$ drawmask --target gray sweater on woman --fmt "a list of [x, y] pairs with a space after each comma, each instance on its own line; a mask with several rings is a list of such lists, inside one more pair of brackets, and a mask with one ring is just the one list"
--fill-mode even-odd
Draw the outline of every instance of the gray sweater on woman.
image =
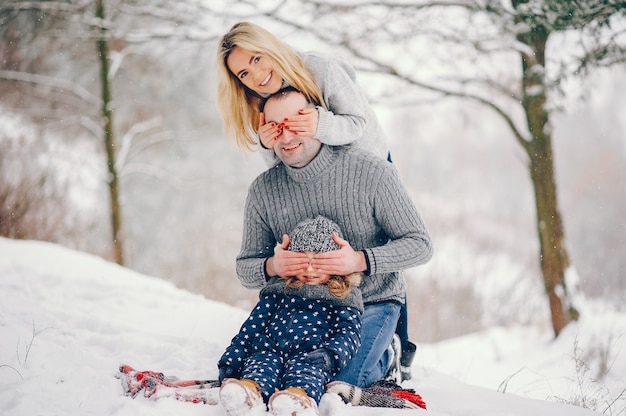
[[294, 169], [281, 163], [259, 175], [250, 186], [245, 205], [243, 238], [241, 249], [236, 262], [237, 274], [243, 286], [252, 289], [261, 289], [266, 285], [265, 262], [273, 253], [275, 246], [302, 220], [322, 215], [335, 221], [343, 232], [343, 236], [355, 250], [364, 250], [369, 267], [364, 276], [360, 287], [365, 304], [382, 301], [404, 301], [406, 285], [400, 271], [425, 263], [432, 257], [433, 247], [426, 226], [401, 181], [394, 165], [369, 152], [349, 146], [338, 147], [322, 145], [320, 152], [305, 168]]
[[[352, 66], [340, 58], [310, 52], [301, 55], [305, 66], [313, 76], [317, 85], [321, 90], [325, 108], [318, 106], [319, 119], [315, 138], [326, 144], [335, 146], [350, 144], [372, 152], [383, 159], [387, 159], [389, 152], [388, 140], [363, 90], [356, 80], [356, 72]], [[259, 146], [259, 150], [266, 164], [270, 167], [280, 162], [272, 150]]]

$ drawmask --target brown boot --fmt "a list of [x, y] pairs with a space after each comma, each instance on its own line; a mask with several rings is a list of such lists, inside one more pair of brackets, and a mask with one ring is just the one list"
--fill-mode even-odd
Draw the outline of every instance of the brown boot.
[[263, 414], [266, 409], [258, 385], [254, 381], [246, 379], [236, 379], [231, 378], [223, 380], [219, 395], [221, 404], [225, 409], [229, 416], [247, 416], [253, 414]]
[[275, 416], [320, 416], [316, 401], [308, 396], [304, 390], [294, 387], [290, 387], [284, 390], [278, 391], [271, 396], [269, 400], [269, 412]]

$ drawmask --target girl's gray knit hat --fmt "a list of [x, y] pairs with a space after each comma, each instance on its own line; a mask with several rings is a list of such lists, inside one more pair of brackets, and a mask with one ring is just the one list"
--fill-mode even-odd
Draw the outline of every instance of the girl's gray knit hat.
[[290, 242], [288, 250], [296, 252], [304, 252], [306, 251], [319, 253], [337, 250], [340, 248], [332, 239], [331, 233], [334, 231], [339, 237], [343, 238], [339, 227], [334, 221], [322, 216], [317, 216], [316, 218], [304, 220], [297, 224], [289, 236]]

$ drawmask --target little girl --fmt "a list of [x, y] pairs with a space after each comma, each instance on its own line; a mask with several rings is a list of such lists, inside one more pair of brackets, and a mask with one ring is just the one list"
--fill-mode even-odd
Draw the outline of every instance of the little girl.
[[[361, 292], [357, 287], [361, 281], [361, 274], [357, 273], [344, 277], [321, 274], [310, 265], [304, 272], [289, 279], [272, 278], [261, 292], [259, 301], [219, 361], [220, 401], [230, 416], [246, 415], [255, 413], [264, 414], [267, 402], [271, 414], [277, 415], [319, 415], [317, 406], [327, 383], [342, 369], [355, 354], [360, 345], [361, 314], [363, 310]], [[288, 250], [305, 253], [311, 259], [315, 253], [332, 251], [340, 248], [331, 237], [333, 232], [341, 237], [340, 229], [336, 223], [324, 217], [301, 221], [290, 234]]]
[[[313, 137], [329, 145], [345, 145], [351, 143], [371, 151], [385, 159], [390, 156], [386, 137], [364, 92], [356, 82], [356, 72], [348, 63], [336, 57], [324, 56], [315, 53], [297, 54], [290, 47], [268, 31], [252, 23], [241, 22], [236, 24], [221, 39], [217, 51], [218, 104], [227, 133], [235, 138], [238, 144], [249, 148], [260, 144], [262, 157], [270, 167], [279, 162], [272, 150], [272, 142], [284, 127], [306, 137]], [[300, 114], [281, 123], [266, 123], [260, 109], [261, 100], [286, 86], [291, 86], [304, 93], [308, 100], [316, 104], [316, 109], [303, 109]]]

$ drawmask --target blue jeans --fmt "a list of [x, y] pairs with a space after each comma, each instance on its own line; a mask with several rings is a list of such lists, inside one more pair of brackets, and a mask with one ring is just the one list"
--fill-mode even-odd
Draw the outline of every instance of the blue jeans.
[[387, 350], [395, 332], [401, 307], [400, 303], [392, 302], [382, 302], [373, 304], [365, 305], [362, 317], [361, 340], [361, 345], [355, 356], [343, 370], [334, 379], [363, 388], [384, 377], [391, 363]]

